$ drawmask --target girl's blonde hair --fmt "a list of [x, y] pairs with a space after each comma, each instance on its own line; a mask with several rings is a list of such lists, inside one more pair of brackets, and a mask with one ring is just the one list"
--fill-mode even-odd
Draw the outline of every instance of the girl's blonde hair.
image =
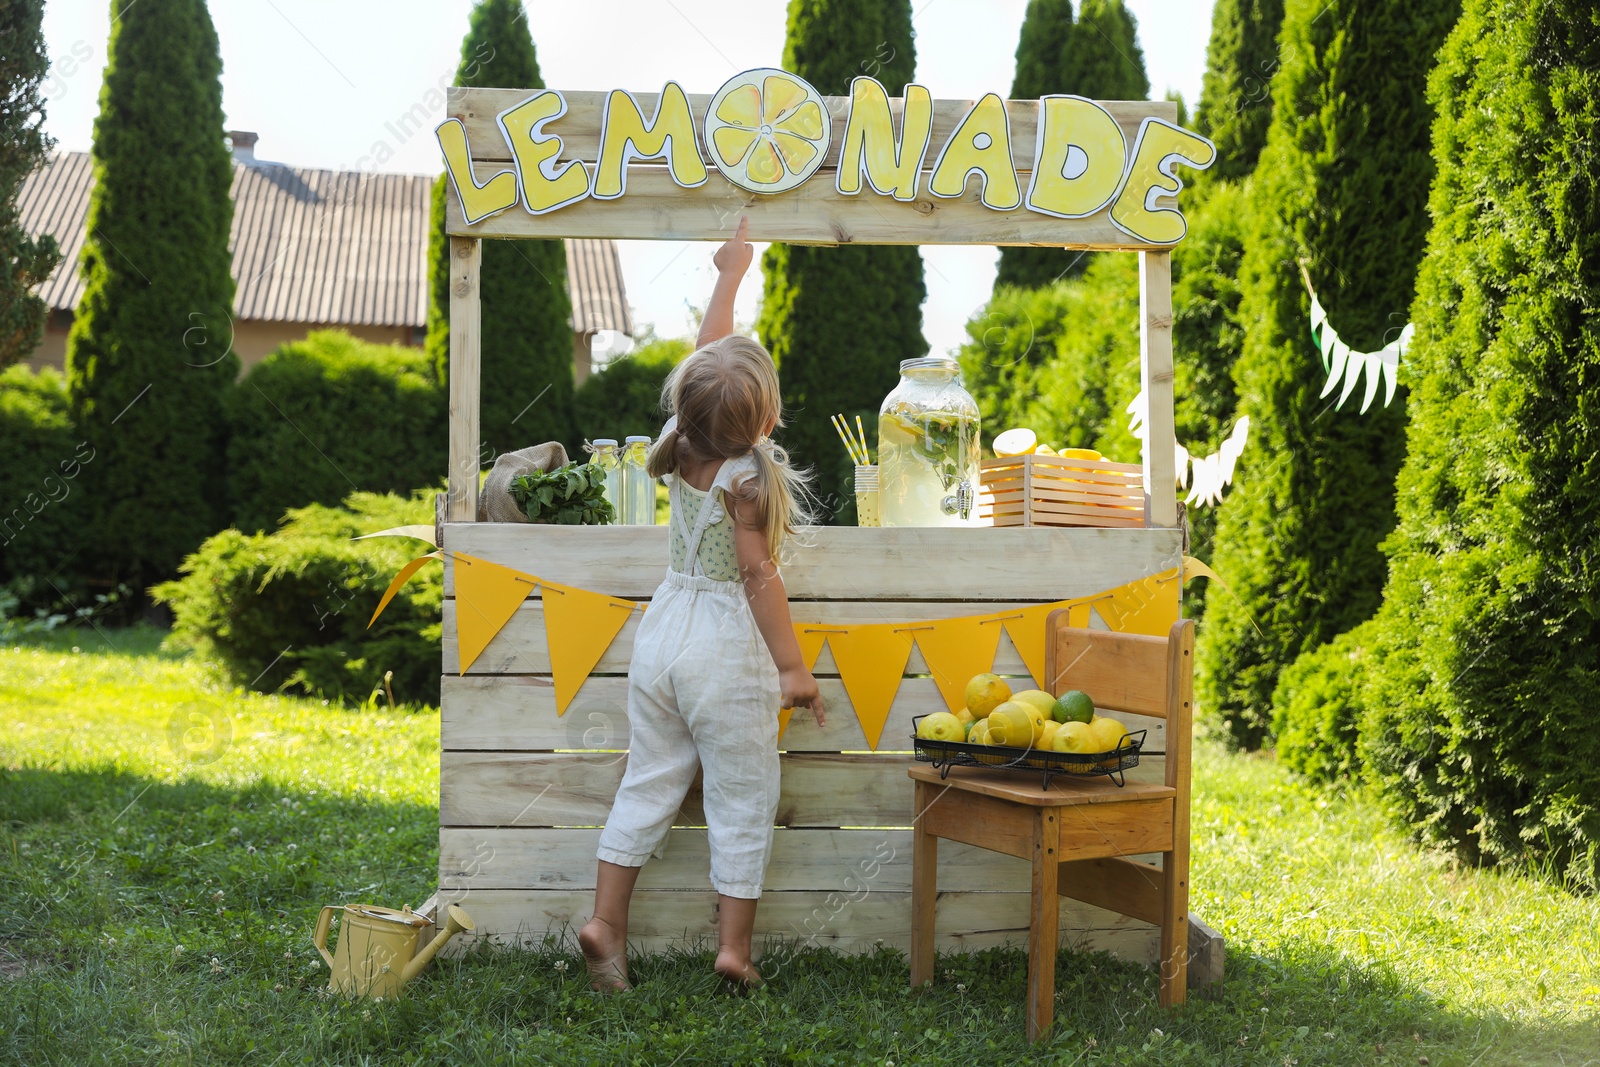
[[786, 540], [810, 520], [804, 505], [810, 475], [791, 466], [787, 452], [767, 438], [767, 427], [781, 425], [782, 405], [776, 366], [770, 354], [756, 340], [732, 334], [693, 352], [671, 371], [663, 387], [662, 405], [677, 420], [675, 428], [662, 434], [649, 453], [648, 472], [653, 478], [680, 471], [687, 460], [733, 459], [749, 452], [755, 457], [755, 474], [745, 486], [760, 514], [772, 559], [777, 560]]

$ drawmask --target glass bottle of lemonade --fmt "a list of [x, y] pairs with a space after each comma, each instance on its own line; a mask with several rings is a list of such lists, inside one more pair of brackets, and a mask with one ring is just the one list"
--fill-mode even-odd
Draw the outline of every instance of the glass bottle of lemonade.
[[885, 399], [879, 414], [879, 517], [882, 526], [977, 526], [977, 496], [980, 458], [979, 417], [976, 402], [963, 386], [958, 362], [948, 357], [927, 357], [900, 362], [901, 381]]
[[616, 439], [595, 439], [592, 443], [593, 452], [589, 463], [603, 470], [605, 479], [604, 494], [613, 507], [613, 524], [621, 524], [621, 509], [623, 505], [623, 477], [622, 466]]

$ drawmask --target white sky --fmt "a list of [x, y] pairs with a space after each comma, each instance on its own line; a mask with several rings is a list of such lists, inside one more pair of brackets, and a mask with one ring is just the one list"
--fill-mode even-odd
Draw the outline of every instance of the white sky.
[[[223, 96], [228, 127], [259, 132], [258, 157], [303, 167], [352, 168], [382, 140], [394, 155], [381, 170], [433, 174], [442, 169], [430, 129], [401, 141], [385, 128], [437, 86], [448, 85], [454, 74], [472, 0], [211, 0], [223, 56]], [[670, 77], [692, 92], [712, 92], [730, 75], [749, 68], [780, 65], [786, 10], [785, 0], [599, 0], [566, 5], [529, 0], [531, 27], [544, 80], [552, 89], [653, 91]], [[1027, 0], [914, 0], [918, 79], [937, 97], [969, 98], [1010, 89], [1017, 37]], [[47, 87], [47, 128], [63, 150], [88, 150], [105, 58], [110, 4], [105, 0], [47, 0], [45, 28], [53, 69]], [[710, 295], [712, 244], [623, 242], [623, 268], [637, 323], [653, 323], [664, 337], [690, 332], [689, 307]], [[1199, 93], [1213, 0], [1127, 0], [1137, 19], [1153, 96], [1174, 87], [1192, 107]], [[923, 246], [929, 300], [924, 308], [924, 333], [937, 353], [964, 341], [963, 322], [988, 298], [997, 252], [987, 247]], [[738, 313], [742, 322], [754, 321], [760, 289], [759, 269], [753, 269], [740, 294]]]

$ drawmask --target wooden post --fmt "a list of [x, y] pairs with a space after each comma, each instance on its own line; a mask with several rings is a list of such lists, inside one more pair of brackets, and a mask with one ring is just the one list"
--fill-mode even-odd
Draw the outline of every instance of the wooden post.
[[1169, 710], [1165, 783], [1175, 789], [1172, 850], [1163, 858], [1163, 889], [1158, 998], [1163, 1009], [1184, 1003], [1188, 984], [1189, 934], [1188, 898], [1189, 892], [1190, 807], [1192, 735], [1192, 696], [1194, 622], [1182, 619], [1171, 628], [1169, 639], [1168, 684], [1167, 702]]
[[1060, 919], [1059, 882], [1060, 831], [1059, 812], [1055, 807], [1035, 808], [1030, 917], [1027, 1022], [1027, 1033], [1030, 1041], [1037, 1042], [1047, 1038], [1053, 1022], [1054, 991]]
[[938, 801], [935, 791], [924, 782], [914, 782], [912, 917], [910, 952], [911, 986], [916, 988], [932, 981], [935, 967], [935, 923], [937, 892], [937, 838], [926, 830], [925, 821], [928, 806]]
[[1174, 412], [1172, 334], [1171, 265], [1169, 252], [1140, 252], [1140, 323], [1141, 383], [1147, 406], [1143, 460], [1147, 522], [1149, 526], [1171, 528], [1177, 525]]
[[480, 289], [481, 241], [475, 238], [451, 237], [449, 306], [450, 324], [449, 404], [449, 457], [447, 522], [468, 522], [476, 520], [479, 479], [479, 410], [481, 350], [480, 313]]

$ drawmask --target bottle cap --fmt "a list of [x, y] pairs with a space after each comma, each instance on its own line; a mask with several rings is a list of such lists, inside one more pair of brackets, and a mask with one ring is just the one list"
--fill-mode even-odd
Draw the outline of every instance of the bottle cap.
[[647, 444], [651, 443], [651, 438], [647, 436], [629, 436], [624, 440], [628, 444], [642, 443]]
[[595, 438], [591, 443], [596, 447], [604, 447], [608, 446], [613, 448], [617, 446], [617, 442], [615, 439], [603, 438]]

